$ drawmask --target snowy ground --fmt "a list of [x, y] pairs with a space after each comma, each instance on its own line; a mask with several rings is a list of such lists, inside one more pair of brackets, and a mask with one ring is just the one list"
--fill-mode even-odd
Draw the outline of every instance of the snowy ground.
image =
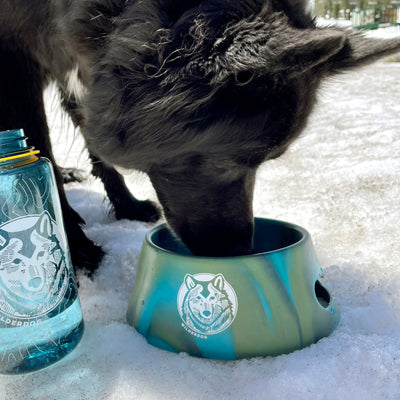
[[[87, 234], [94, 240], [102, 243], [108, 254], [92, 281], [80, 275], [80, 296], [86, 324], [86, 330], [82, 342], [70, 355], [54, 366], [36, 373], [19, 376], [0, 376], [0, 400], [61, 400], [200, 399], [331, 400], [377, 400], [400, 399], [400, 105], [400, 63], [381, 62], [353, 73], [341, 76], [325, 84], [320, 92], [318, 104], [303, 135], [283, 157], [265, 164], [259, 171], [254, 202], [255, 215], [287, 220], [304, 226], [311, 234], [318, 257], [324, 270], [322, 282], [335, 296], [342, 315], [340, 324], [333, 334], [308, 348], [275, 358], [261, 358], [231, 362], [222, 362], [197, 359], [184, 354], [173, 354], [152, 347], [126, 322], [125, 315], [142, 240], [150, 225], [127, 221], [117, 221], [108, 214], [108, 206], [101, 184], [91, 178], [80, 184], [68, 184], [67, 193], [72, 204], [87, 221]], [[49, 91], [47, 99], [57, 154], [63, 165], [90, 170], [86, 154], [82, 149], [79, 137], [59, 113]], [[146, 176], [133, 174], [127, 177], [128, 186], [141, 198], [156, 198]], [[67, 140], [57, 138], [60, 131], [68, 134]]]

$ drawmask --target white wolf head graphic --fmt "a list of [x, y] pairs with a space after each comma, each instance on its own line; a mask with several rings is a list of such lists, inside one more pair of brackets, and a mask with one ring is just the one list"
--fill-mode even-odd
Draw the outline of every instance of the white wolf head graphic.
[[213, 275], [211, 274], [198, 274], [194, 275], [188, 274], [185, 277], [178, 296], [178, 305], [180, 314], [187, 327], [198, 333], [209, 335], [219, 333], [226, 329], [233, 321], [235, 317], [237, 308], [237, 303], [236, 296], [232, 288], [222, 274]]
[[[63, 248], [61, 242], [62, 240], [57, 233], [55, 225], [48, 213], [44, 212], [39, 216], [30, 216], [24, 220], [20, 218], [5, 226], [3, 225], [0, 230], [2, 241], [0, 248], [0, 310], [11, 316], [18, 317], [27, 317], [47, 312], [55, 306], [65, 292], [68, 280], [68, 272]], [[17, 231], [15, 227], [18, 223], [23, 226], [32, 225], [27, 229]]]

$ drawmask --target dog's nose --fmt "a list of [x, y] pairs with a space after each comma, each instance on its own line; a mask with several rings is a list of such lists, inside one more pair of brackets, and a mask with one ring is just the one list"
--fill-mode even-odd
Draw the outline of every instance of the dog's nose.
[[30, 288], [36, 289], [41, 285], [42, 281], [43, 280], [39, 277], [35, 277], [35, 278], [29, 280], [28, 284]]

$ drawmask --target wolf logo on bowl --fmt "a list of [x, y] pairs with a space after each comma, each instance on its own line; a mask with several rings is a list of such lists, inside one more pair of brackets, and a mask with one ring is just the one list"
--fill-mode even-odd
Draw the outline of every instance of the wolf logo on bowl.
[[227, 329], [232, 323], [236, 315], [238, 306], [237, 298], [234, 289], [226, 280], [222, 274], [216, 274], [202, 273], [200, 274], [186, 274], [179, 291], [177, 300], [179, 313], [183, 321], [184, 325], [189, 333], [195, 332], [204, 335], [210, 335], [217, 334]]
[[31, 215], [14, 219], [0, 226], [0, 320], [7, 325], [18, 326], [25, 325], [20, 322], [43, 316], [60, 304], [69, 286], [69, 273], [62, 238], [55, 223], [46, 211], [39, 215]]

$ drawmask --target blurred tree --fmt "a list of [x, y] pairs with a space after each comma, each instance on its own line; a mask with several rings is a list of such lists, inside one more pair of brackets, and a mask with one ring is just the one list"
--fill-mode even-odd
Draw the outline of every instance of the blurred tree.
[[350, 19], [351, 13], [354, 9], [371, 8], [377, 6], [391, 6], [400, 5], [400, 0], [315, 0], [315, 12], [316, 16], [320, 17], [329, 18], [343, 18]]

